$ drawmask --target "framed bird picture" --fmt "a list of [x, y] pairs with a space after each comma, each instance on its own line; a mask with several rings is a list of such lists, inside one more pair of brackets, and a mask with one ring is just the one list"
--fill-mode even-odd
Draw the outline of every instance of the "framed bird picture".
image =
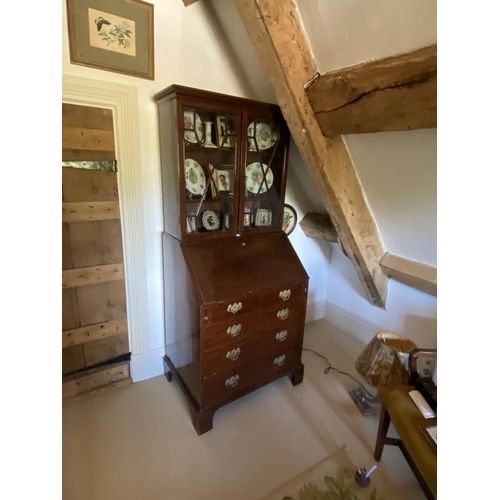
[[154, 80], [154, 5], [138, 0], [67, 0], [67, 11], [70, 57], [71, 63], [147, 79]]

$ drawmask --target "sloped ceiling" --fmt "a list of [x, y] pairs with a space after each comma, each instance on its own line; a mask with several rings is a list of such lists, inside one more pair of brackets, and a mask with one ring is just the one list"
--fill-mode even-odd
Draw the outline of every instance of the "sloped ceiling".
[[[374, 134], [360, 134], [343, 136], [343, 142], [358, 177], [382, 240], [388, 252], [435, 266], [436, 259], [436, 128], [402, 132], [381, 132]], [[436, 43], [436, 0], [382, 0], [375, 2], [368, 0], [292, 0], [297, 8], [318, 71], [322, 74], [331, 70], [407, 52]], [[221, 0], [203, 0], [198, 3], [210, 11], [220, 13], [229, 5]], [[266, 3], [258, 2], [262, 8], [280, 12], [277, 8]], [[257, 85], [260, 75], [248, 74], [249, 81]], [[281, 11], [277, 22], [283, 23], [285, 14]], [[238, 41], [232, 38], [233, 46], [238, 53]], [[273, 86], [279, 103], [281, 97]], [[353, 264], [358, 264], [354, 255]], [[259, 54], [262, 63], [262, 50]], [[214, 18], [222, 18], [216, 14]]]
[[437, 43], [437, 0], [351, 0], [295, 0], [306, 33], [319, 70], [321, 74], [337, 69], [351, 66], [365, 62], [408, 52]]

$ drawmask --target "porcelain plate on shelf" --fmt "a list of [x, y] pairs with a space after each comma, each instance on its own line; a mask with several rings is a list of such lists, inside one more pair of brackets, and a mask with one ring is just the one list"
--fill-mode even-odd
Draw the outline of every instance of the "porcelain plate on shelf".
[[[273, 182], [274, 177], [271, 169], [266, 164], [259, 162], [255, 162], [250, 164], [246, 168], [246, 187], [249, 192], [255, 194], [266, 192], [268, 188], [270, 188]], [[263, 182], [264, 172], [266, 172], [267, 187], [265, 182]]]
[[255, 143], [257, 143], [258, 151], [266, 150], [272, 147], [276, 143], [278, 136], [276, 126], [270, 122], [256, 121], [258, 122], [253, 122], [248, 126], [247, 133], [250, 151], [256, 151]]
[[186, 187], [192, 194], [199, 195], [203, 194], [206, 184], [206, 178], [202, 168], [199, 163], [192, 159], [185, 159], [185, 173]]
[[293, 231], [297, 224], [297, 215], [296, 211], [293, 206], [285, 203], [284, 207], [283, 220], [283, 225], [282, 230], [288, 235]]
[[203, 141], [203, 125], [199, 115], [191, 109], [184, 109], [184, 136], [185, 140], [191, 143], [197, 144]]
[[219, 218], [216, 213], [211, 210], [205, 210], [202, 214], [202, 220], [203, 226], [209, 231], [216, 230], [220, 227], [220, 222]]

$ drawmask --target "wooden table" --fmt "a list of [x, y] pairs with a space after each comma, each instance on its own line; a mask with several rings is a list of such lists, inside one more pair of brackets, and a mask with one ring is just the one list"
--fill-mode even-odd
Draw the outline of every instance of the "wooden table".
[[[399, 446], [423, 490], [427, 498], [434, 500], [437, 495], [437, 454], [422, 431], [420, 427], [437, 425], [437, 418], [425, 419], [408, 393], [416, 388], [412, 386], [397, 386], [390, 388], [382, 388], [380, 392], [382, 403], [382, 407], [377, 438], [374, 455], [375, 461], [380, 461], [384, 444]], [[399, 435], [399, 439], [386, 437], [391, 420]]]

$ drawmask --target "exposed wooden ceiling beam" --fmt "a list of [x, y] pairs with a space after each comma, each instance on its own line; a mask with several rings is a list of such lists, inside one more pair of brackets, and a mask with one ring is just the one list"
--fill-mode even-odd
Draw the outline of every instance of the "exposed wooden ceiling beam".
[[338, 235], [328, 214], [309, 212], [302, 219], [299, 223], [300, 226], [306, 236], [311, 238], [333, 242], [338, 242]]
[[182, 0], [184, 4], [186, 7], [196, 2], [198, 0]]
[[329, 137], [345, 134], [432, 128], [437, 127], [437, 44], [413, 52], [338, 70], [316, 78], [307, 89], [307, 94], [323, 134]]
[[430, 294], [437, 296], [437, 270], [435, 267], [422, 263], [414, 261], [401, 257], [386, 253], [380, 263], [383, 271], [389, 277], [415, 288]]
[[379, 263], [385, 252], [377, 227], [368, 206], [361, 186], [347, 149], [341, 137], [330, 139], [323, 136], [304, 88], [305, 84], [317, 73], [317, 67], [304, 34], [293, 0], [235, 0], [238, 11], [260, 59], [266, 69], [282, 111], [297, 146], [317, 188], [323, 203], [335, 226], [342, 244], [364, 286], [371, 304], [385, 307], [388, 280], [381, 270]]

